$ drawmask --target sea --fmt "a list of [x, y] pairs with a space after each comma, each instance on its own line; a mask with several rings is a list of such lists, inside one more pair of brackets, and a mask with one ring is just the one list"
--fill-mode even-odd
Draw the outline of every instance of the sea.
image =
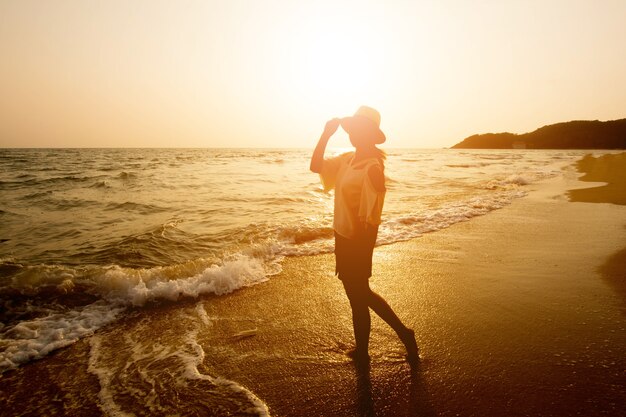
[[[161, 303], [175, 303], [219, 297], [263, 283], [280, 273], [283, 258], [328, 253], [333, 251], [332, 215], [334, 194], [323, 191], [318, 175], [309, 171], [311, 149], [0, 149], [0, 376], [85, 338], [92, 338], [88, 370], [101, 381], [100, 407], [111, 415], [122, 415], [109, 392], [114, 372], [101, 362], [107, 341], [97, 338], [99, 329], [112, 327], [127, 314]], [[385, 169], [387, 192], [377, 246], [409, 240], [497, 210], [526, 195], [530, 184], [561, 175], [587, 152], [575, 150], [512, 150], [388, 149]], [[151, 355], [177, 356], [177, 383], [206, 380], [221, 388], [218, 395], [244, 397], [236, 403], [240, 412], [267, 416], [265, 404], [239, 383], [198, 371], [204, 352], [190, 329], [188, 339]], [[199, 304], [197, 320], [209, 320]], [[327, 149], [327, 158], [348, 149]], [[145, 404], [156, 400], [146, 393]], [[331, 276], [335, 265], [328, 265]]]

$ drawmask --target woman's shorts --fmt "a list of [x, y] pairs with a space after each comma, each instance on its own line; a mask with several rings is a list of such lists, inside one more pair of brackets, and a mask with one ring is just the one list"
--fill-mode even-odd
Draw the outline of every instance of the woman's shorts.
[[372, 260], [373, 250], [377, 239], [378, 226], [370, 226], [367, 230], [363, 237], [356, 239], [349, 239], [335, 232], [335, 252], [336, 264], [335, 273], [342, 280], [346, 278], [357, 279], [366, 279], [372, 276]]

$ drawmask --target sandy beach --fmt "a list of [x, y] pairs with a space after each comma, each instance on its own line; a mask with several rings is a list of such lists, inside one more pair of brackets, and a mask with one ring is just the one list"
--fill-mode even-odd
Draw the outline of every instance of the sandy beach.
[[[604, 185], [577, 180], [581, 173], [570, 167], [561, 177], [531, 185], [529, 195], [500, 210], [409, 241], [376, 248], [371, 286], [386, 298], [406, 323], [415, 329], [422, 363], [413, 370], [405, 361], [403, 348], [391, 330], [375, 316], [370, 347], [372, 359], [369, 371], [357, 370], [345, 353], [353, 346], [349, 305], [339, 281], [333, 275], [333, 255], [285, 258], [282, 272], [265, 283], [222, 297], [209, 297], [184, 304], [164, 304], [137, 311], [121, 322], [46, 358], [5, 373], [0, 380], [0, 415], [165, 415], [156, 408], [148, 410], [135, 403], [131, 395], [116, 394], [115, 387], [129, 382], [92, 372], [101, 358], [93, 353], [101, 344], [118, 344], [117, 353], [121, 358], [133, 350], [129, 339], [176, 332], [187, 335], [182, 317], [201, 325], [193, 334], [204, 353], [197, 369], [202, 374], [216, 374], [245, 386], [266, 404], [272, 416], [617, 416], [626, 408], [625, 370], [626, 322], [625, 314], [626, 212], [622, 197], [600, 193], [590, 201], [584, 188]], [[580, 170], [597, 165], [613, 167], [588, 179], [616, 184], [625, 176], [624, 154], [608, 156], [577, 165]], [[177, 394], [172, 403], [199, 404], [192, 415], [230, 415], [227, 410], [207, 407], [202, 400], [211, 394], [199, 384]], [[107, 408], [101, 404], [112, 398], [119, 408]]]

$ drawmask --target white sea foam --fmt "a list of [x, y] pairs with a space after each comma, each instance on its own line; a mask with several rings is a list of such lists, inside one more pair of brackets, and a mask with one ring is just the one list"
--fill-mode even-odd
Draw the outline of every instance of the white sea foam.
[[141, 306], [148, 302], [161, 299], [175, 301], [183, 297], [197, 297], [204, 294], [224, 295], [240, 288], [260, 283], [267, 280], [270, 273], [262, 259], [239, 255], [221, 265], [212, 265], [197, 274], [185, 278], [170, 279], [163, 272], [163, 268], [155, 268], [144, 270], [133, 270], [117, 267], [112, 267], [103, 274], [99, 284], [104, 297], [125, 304], [131, 304], [135, 306]]
[[197, 303], [196, 308], [196, 313], [205, 326], [210, 326], [212, 323], [202, 303]]
[[255, 394], [241, 385], [233, 381], [220, 377], [213, 377], [199, 372], [198, 367], [204, 360], [205, 354], [201, 346], [196, 340], [197, 333], [193, 332], [188, 334], [187, 345], [192, 348], [190, 353], [187, 349], [188, 353], [180, 352], [179, 357], [185, 362], [185, 377], [192, 380], [195, 379], [206, 380], [220, 386], [227, 387], [230, 391], [243, 394], [251, 404], [240, 412], [247, 414], [254, 414], [263, 417], [269, 417], [269, 411], [265, 403], [258, 398]]
[[198, 297], [205, 294], [223, 295], [244, 287], [254, 285], [267, 280], [270, 275], [279, 272], [274, 262], [266, 262], [258, 258], [251, 258], [241, 254], [232, 257], [221, 265], [212, 265], [195, 274], [176, 278], [175, 274], [183, 272], [191, 267], [186, 265], [163, 268], [137, 269], [115, 267], [93, 270], [51, 266], [49, 267], [40, 266], [35, 274], [32, 268], [26, 270], [28, 279], [18, 280], [22, 286], [28, 281], [28, 291], [32, 288], [34, 277], [40, 286], [44, 283], [69, 288], [76, 282], [86, 285], [87, 276], [91, 281], [86, 291], [95, 292], [103, 299], [83, 307], [17, 323], [2, 329], [0, 340], [0, 372], [14, 368], [25, 362], [43, 357], [52, 351], [69, 345], [116, 319], [128, 306], [142, 306], [148, 302], [163, 300], [175, 301], [183, 297]]
[[280, 272], [280, 262], [281, 256], [268, 249], [254, 248], [246, 251], [256, 256], [239, 253], [227, 256], [221, 264], [210, 263], [210, 260], [199, 259], [180, 264], [163, 267], [145, 268], [125, 268], [114, 265], [106, 267], [70, 267], [55, 265], [41, 265], [22, 267], [20, 271], [12, 277], [10, 285], [5, 287], [28, 294], [35, 293], [40, 289], [54, 287], [60, 293], [69, 293], [78, 285], [85, 291], [121, 305], [141, 306], [148, 302], [161, 299], [175, 301], [183, 297], [197, 297], [204, 294], [224, 295], [243, 287], [257, 284]]
[[379, 230], [378, 244], [386, 244], [418, 237], [423, 234], [443, 229], [459, 222], [466, 221], [474, 217], [481, 216], [510, 204], [513, 199], [526, 195], [526, 191], [517, 190], [495, 193], [480, 197], [476, 197], [463, 201], [451, 203], [435, 210], [400, 217], [387, 221]]
[[[205, 360], [205, 352], [197, 338], [200, 331], [206, 330], [207, 315], [201, 302], [192, 310], [178, 310], [173, 318], [180, 326], [164, 328], [154, 339], [154, 321], [144, 320], [137, 323], [132, 331], [115, 329], [106, 335], [96, 335], [91, 338], [88, 370], [98, 378], [100, 388], [99, 397], [101, 409], [108, 415], [124, 417], [130, 415], [122, 409], [129, 408], [140, 414], [171, 415], [175, 413], [186, 415], [185, 404], [179, 404], [175, 410], [171, 407], [177, 403], [171, 399], [171, 394], [198, 397], [198, 403], [207, 405], [217, 401], [226, 413], [269, 416], [268, 408], [254, 393], [234, 381], [200, 372], [199, 367]], [[130, 394], [132, 398], [130, 406], [127, 399]]]
[[486, 182], [484, 188], [492, 190], [507, 190], [516, 189], [522, 186], [528, 185], [558, 175], [558, 171], [547, 170], [543, 171], [529, 171], [510, 175], [496, 179], [491, 180]]
[[99, 405], [102, 410], [107, 416], [116, 417], [130, 417], [135, 415], [123, 412], [116, 402], [115, 402], [111, 388], [111, 384], [114, 377], [113, 369], [103, 366], [99, 366], [99, 362], [101, 354], [101, 339], [98, 337], [93, 337], [90, 341], [91, 349], [88, 362], [88, 371], [93, 374], [98, 378], [100, 389], [98, 395], [100, 401]]
[[0, 338], [0, 372], [14, 368], [23, 363], [43, 357], [52, 351], [70, 345], [83, 337], [91, 334], [99, 328], [115, 320], [125, 308], [121, 306], [116, 306], [102, 300], [85, 307], [63, 313], [59, 313], [27, 321], [23, 321], [3, 331], [2, 338]]
[[506, 178], [505, 183], [519, 185], [526, 185], [532, 182], [528, 178], [521, 175], [513, 175]]

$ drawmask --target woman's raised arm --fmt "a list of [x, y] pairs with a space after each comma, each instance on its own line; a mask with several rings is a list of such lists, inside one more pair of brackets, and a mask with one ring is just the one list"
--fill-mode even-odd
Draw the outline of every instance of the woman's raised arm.
[[313, 153], [310, 165], [310, 170], [315, 173], [320, 173], [324, 159], [324, 154], [326, 146], [331, 136], [335, 133], [338, 128], [340, 124], [341, 119], [335, 118], [330, 120], [326, 123], [325, 128]]

